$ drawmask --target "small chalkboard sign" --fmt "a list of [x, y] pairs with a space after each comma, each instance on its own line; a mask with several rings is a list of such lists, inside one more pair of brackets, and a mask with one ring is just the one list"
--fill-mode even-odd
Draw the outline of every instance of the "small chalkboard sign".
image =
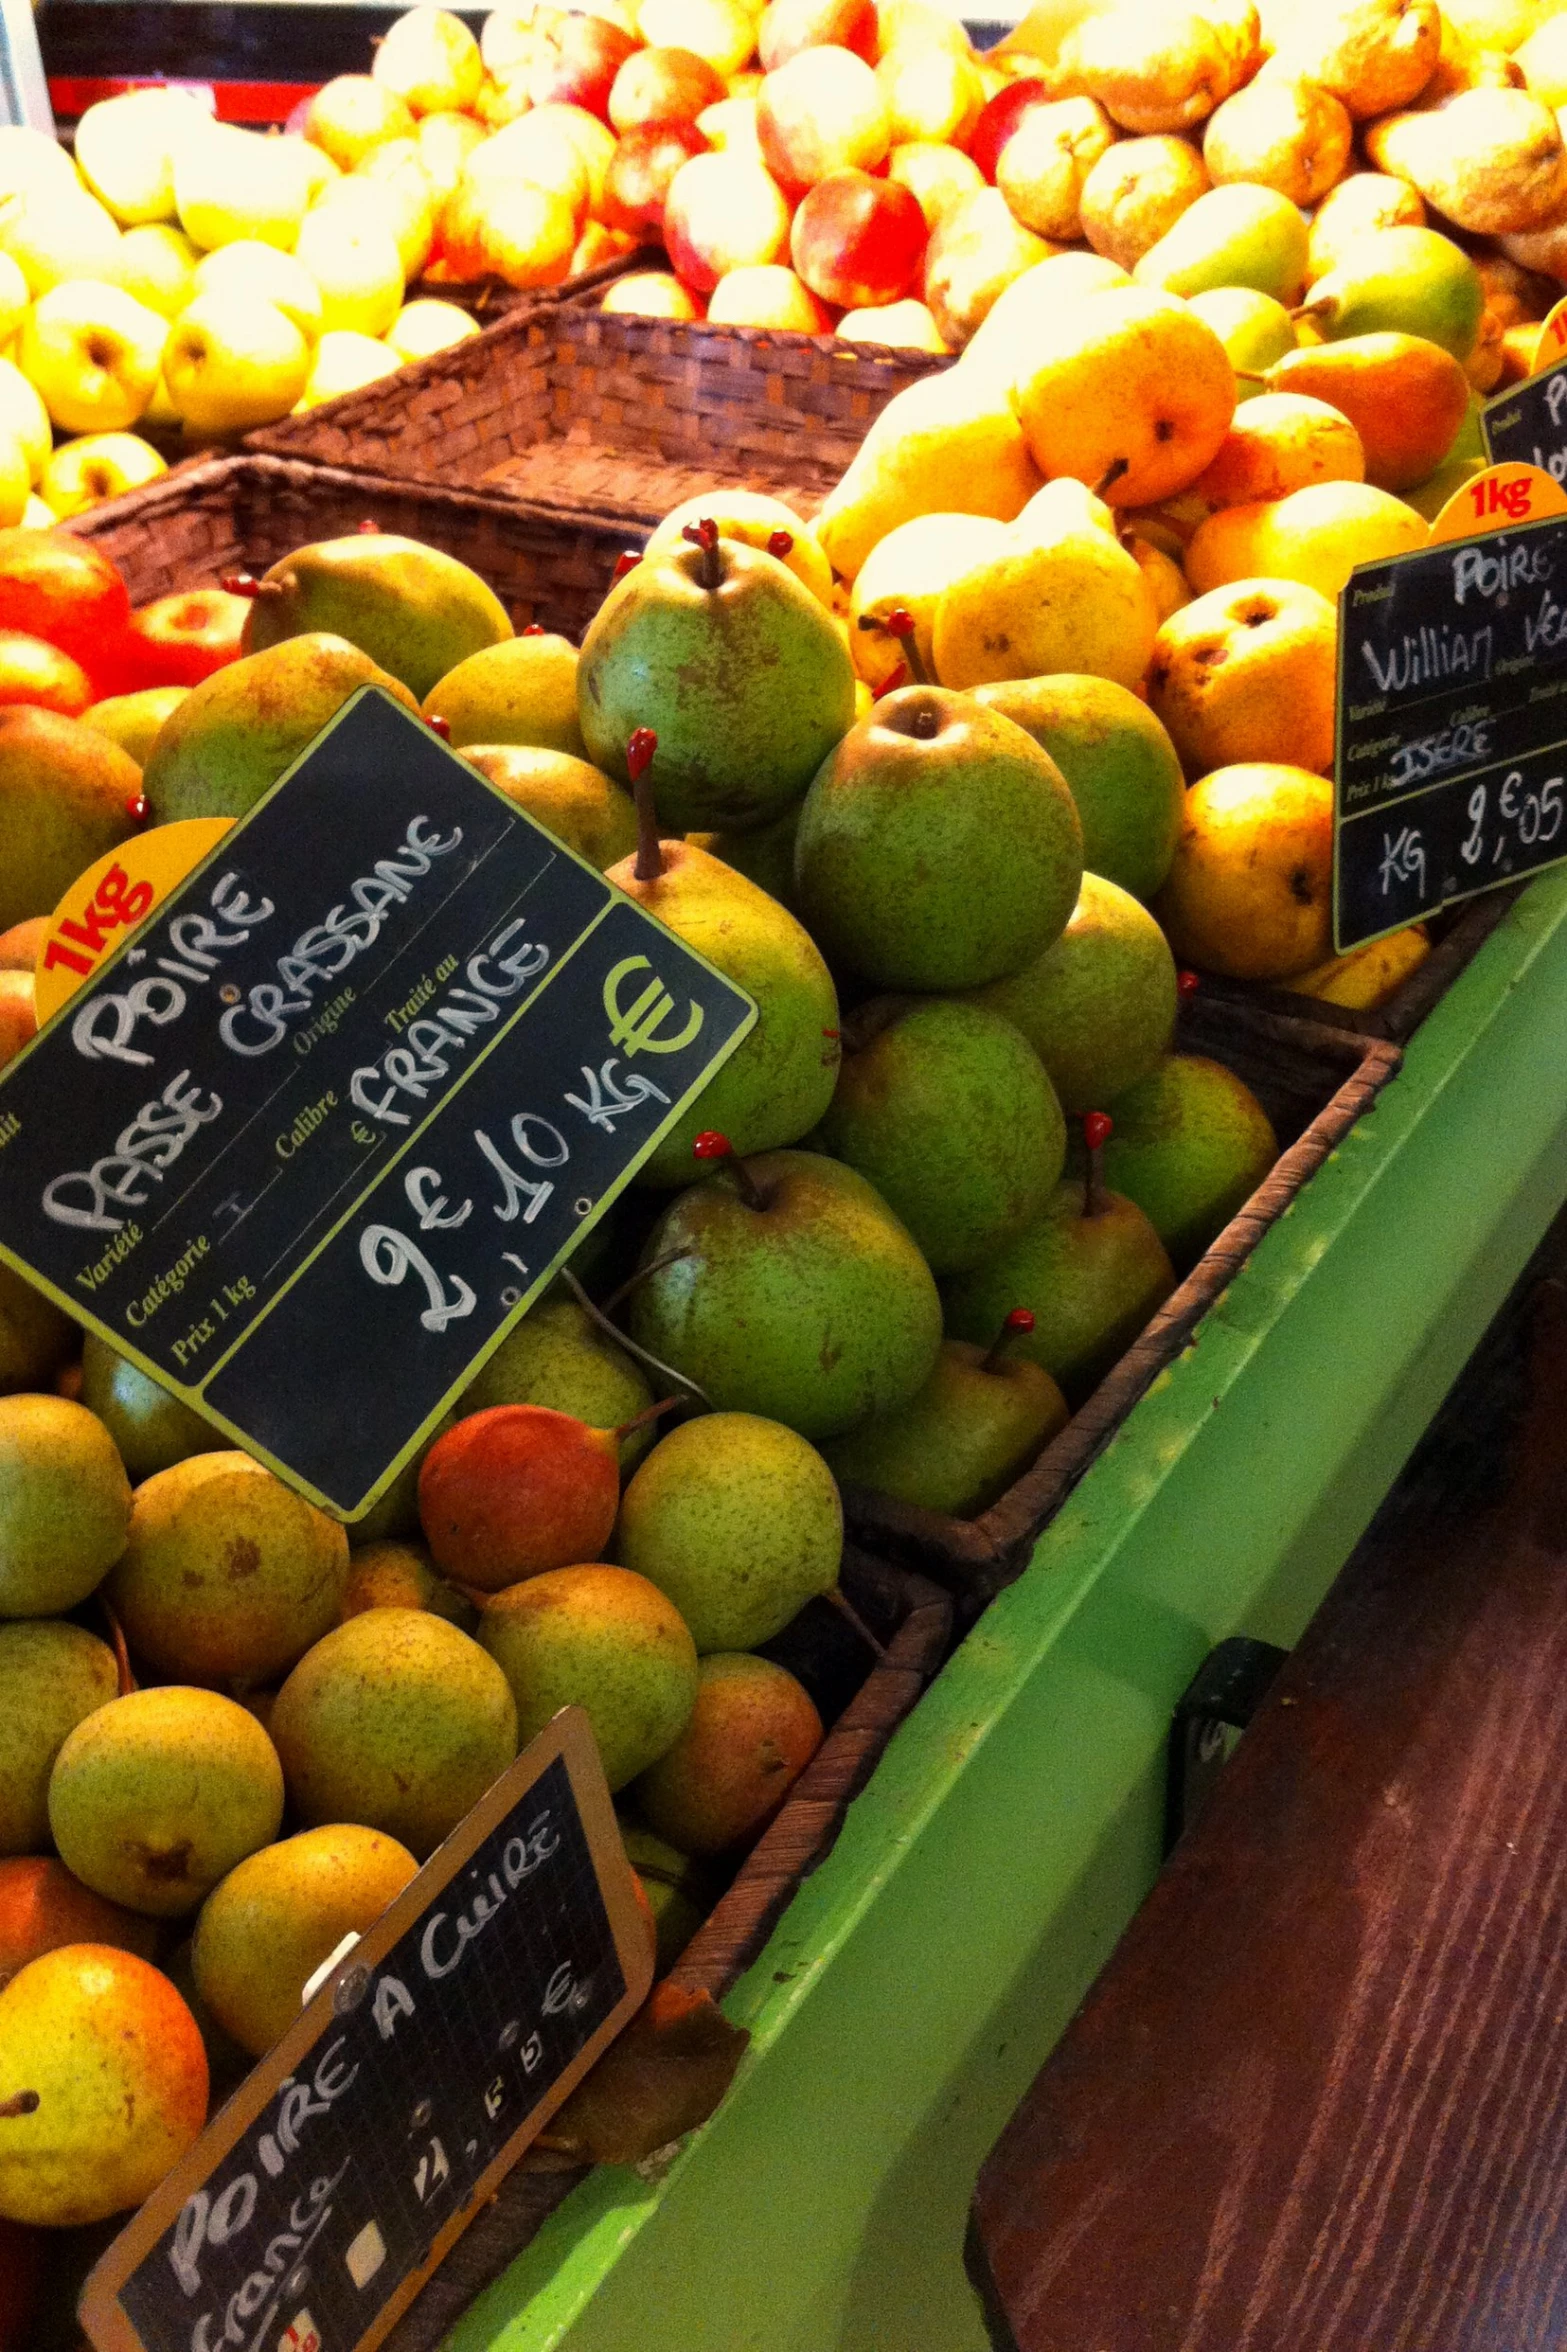
[[1552, 518], [1449, 542], [1355, 570], [1340, 600], [1335, 788], [1334, 939], [1339, 952], [1567, 857], [1567, 517]]
[[1523, 462], [1547, 471], [1556, 482], [1567, 484], [1567, 365], [1566, 361], [1513, 385], [1486, 402], [1481, 411], [1481, 430], [1487, 452], [1492, 462]]
[[284, 777], [66, 1002], [0, 1081], [0, 1256], [309, 1496], [348, 1520], [361, 1515], [757, 1019], [752, 1000], [514, 804], [381, 689], [357, 694]]
[[569, 1707], [531, 1744], [344, 1960], [97, 2264], [82, 2295], [81, 2322], [101, 2352], [365, 2352], [381, 2340], [544, 2123], [648, 1994], [653, 1958], [587, 1715]]

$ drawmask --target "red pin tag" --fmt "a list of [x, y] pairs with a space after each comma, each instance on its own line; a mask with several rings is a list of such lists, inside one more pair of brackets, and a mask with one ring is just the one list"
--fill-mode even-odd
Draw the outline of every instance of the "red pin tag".
[[1092, 1153], [1101, 1149], [1113, 1133], [1114, 1122], [1110, 1115], [1103, 1112], [1093, 1111], [1084, 1114], [1083, 1121], [1084, 1137], [1088, 1150]]
[[250, 573], [241, 571], [221, 576], [220, 585], [225, 593], [253, 600], [258, 596], [261, 584], [258, 578]]
[[1177, 996], [1183, 1001], [1191, 1001], [1200, 990], [1201, 982], [1199, 975], [1194, 971], [1183, 969], [1177, 974]]
[[721, 1160], [733, 1156], [733, 1147], [729, 1138], [719, 1130], [706, 1130], [699, 1133], [693, 1143], [693, 1157], [703, 1161]]
[[657, 749], [658, 739], [656, 731], [650, 728], [640, 727], [633, 731], [627, 742], [626, 757], [628, 772], [633, 785], [648, 772]]
[[444, 742], [450, 742], [450, 723], [444, 716], [432, 715], [426, 719], [427, 726]]
[[767, 552], [782, 562], [792, 551], [795, 542], [793, 534], [781, 528], [771, 534], [767, 542]]
[[542, 624], [534, 622], [525, 626], [519, 633], [523, 638], [543, 636], [546, 632]]
[[616, 585], [643, 561], [642, 555], [629, 549], [622, 552], [616, 560], [612, 575], [611, 586]]

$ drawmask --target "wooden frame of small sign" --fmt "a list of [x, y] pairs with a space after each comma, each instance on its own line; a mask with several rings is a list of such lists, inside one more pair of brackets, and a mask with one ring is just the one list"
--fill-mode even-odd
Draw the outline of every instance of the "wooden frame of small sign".
[[[377, 1971], [496, 1831], [558, 1763], [564, 1767], [625, 1990], [566, 2066], [552, 2077], [441, 2224], [419, 2258], [388, 2277], [388, 2290], [350, 2341], [334, 2335], [328, 2352], [368, 2352], [384, 2338], [555, 2111], [643, 2003], [654, 1979], [653, 1956], [596, 1744], [584, 1711], [570, 1706], [560, 1712], [480, 1801], [318, 1990], [285, 2036], [256, 2066], [103, 2256], [86, 2281], [78, 2313], [97, 2352], [169, 2352], [192, 2341], [192, 2307], [176, 2307], [177, 2329], [146, 2335], [126, 2308], [122, 2293], [278, 2095], [306, 2081], [317, 2044], [363, 2004]], [[293, 2333], [282, 2305], [289, 2281], [278, 2277], [278, 2308], [255, 2330], [256, 2305], [246, 2313], [246, 2341], [288, 2341]], [[384, 2183], [384, 2136], [364, 2142], [367, 2169], [373, 2157]], [[273, 2171], [264, 2140], [261, 2165]]]

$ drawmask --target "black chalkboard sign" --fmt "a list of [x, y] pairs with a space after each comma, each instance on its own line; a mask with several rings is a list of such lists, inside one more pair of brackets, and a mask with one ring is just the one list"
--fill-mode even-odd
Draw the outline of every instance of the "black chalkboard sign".
[[319, 1990], [284, 2039], [250, 2075], [95, 2268], [82, 2297], [82, 2321], [99, 2352], [277, 2352], [361, 2352], [381, 2339], [556, 2107], [647, 1996], [654, 1966], [593, 1736], [581, 1709], [564, 1709], [504, 1775]]
[[349, 1520], [363, 1512], [757, 1018], [750, 999], [497, 790], [381, 689], [358, 694], [259, 805], [63, 1007], [0, 1081], [0, 1255], [315, 1500]]
[[1541, 468], [1559, 483], [1567, 483], [1567, 362], [1513, 385], [1484, 404], [1481, 413], [1481, 431], [1487, 451], [1493, 463], [1522, 462]]
[[1456, 540], [1355, 570], [1340, 600], [1335, 812], [1334, 937], [1339, 952], [1567, 856], [1567, 518], [1555, 517], [1478, 537]]

